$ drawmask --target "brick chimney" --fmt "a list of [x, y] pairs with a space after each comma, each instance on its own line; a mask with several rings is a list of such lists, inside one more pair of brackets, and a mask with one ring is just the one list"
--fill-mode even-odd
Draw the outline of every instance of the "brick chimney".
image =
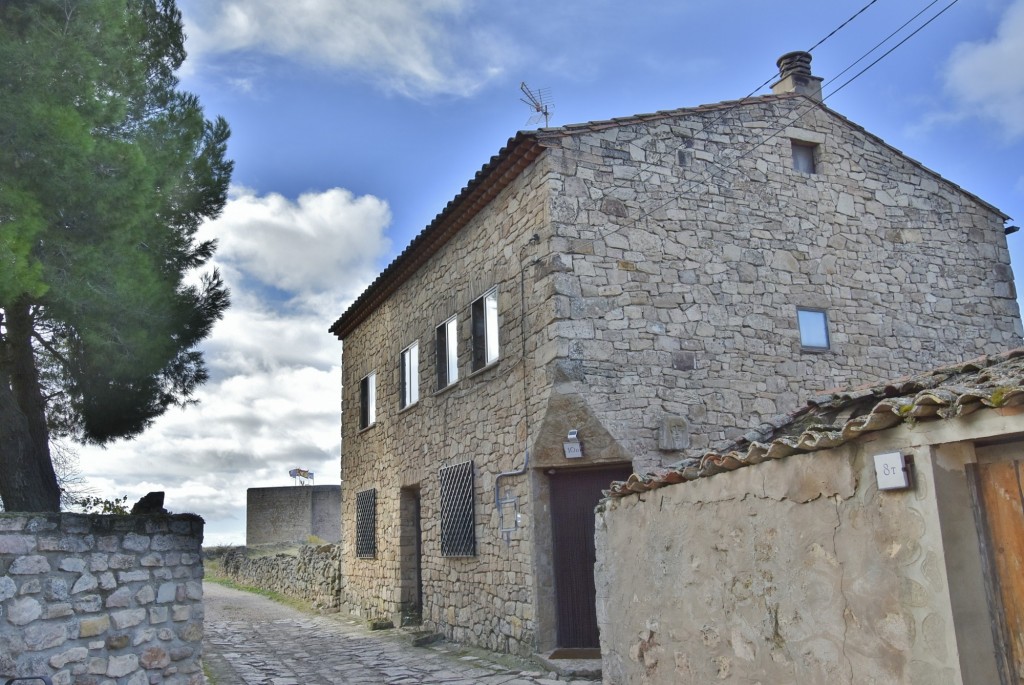
[[780, 80], [771, 86], [773, 93], [779, 94], [792, 92], [804, 94], [817, 101], [822, 102], [821, 84], [823, 79], [812, 75], [810, 67], [811, 61], [811, 54], [803, 51], [795, 51], [783, 55], [776, 61], [779, 68]]

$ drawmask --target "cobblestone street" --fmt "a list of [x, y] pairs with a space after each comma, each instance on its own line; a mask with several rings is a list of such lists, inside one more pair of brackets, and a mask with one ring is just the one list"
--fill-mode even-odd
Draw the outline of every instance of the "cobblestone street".
[[235, 590], [213, 583], [204, 583], [205, 624], [204, 659], [206, 669], [217, 685], [416, 685], [425, 684], [468, 685], [593, 685], [593, 681], [560, 679], [556, 674], [524, 669], [527, 665], [475, 650], [470, 652], [458, 646], [442, 642], [423, 647], [412, 647], [396, 630], [368, 631], [361, 622], [338, 615], [312, 615], [274, 602], [261, 596]]

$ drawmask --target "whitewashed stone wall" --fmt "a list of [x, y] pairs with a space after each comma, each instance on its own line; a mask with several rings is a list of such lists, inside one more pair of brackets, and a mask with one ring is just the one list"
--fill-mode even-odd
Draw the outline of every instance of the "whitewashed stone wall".
[[302, 546], [295, 555], [281, 553], [272, 556], [250, 557], [244, 548], [229, 551], [223, 558], [222, 567], [226, 576], [241, 584], [269, 590], [308, 601], [317, 609], [338, 609], [343, 580], [341, 574], [342, 549], [340, 545], [321, 545], [317, 546]]
[[203, 519], [193, 515], [119, 516], [0, 513], [0, 677], [47, 675], [57, 685], [200, 685], [203, 681], [200, 662], [203, 627], [201, 546], [203, 533]]

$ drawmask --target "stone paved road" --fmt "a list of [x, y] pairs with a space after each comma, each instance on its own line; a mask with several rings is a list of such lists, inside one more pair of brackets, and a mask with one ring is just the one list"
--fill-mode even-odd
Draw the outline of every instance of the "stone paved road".
[[217, 685], [478, 685], [595, 685], [590, 681], [559, 679], [556, 674], [522, 670], [523, 664], [509, 665], [483, 652], [468, 653], [457, 646], [444, 643], [415, 648], [394, 631], [369, 631], [359, 622], [336, 615], [312, 615], [274, 602], [261, 596], [232, 589], [213, 583], [204, 583], [205, 630], [204, 663]]

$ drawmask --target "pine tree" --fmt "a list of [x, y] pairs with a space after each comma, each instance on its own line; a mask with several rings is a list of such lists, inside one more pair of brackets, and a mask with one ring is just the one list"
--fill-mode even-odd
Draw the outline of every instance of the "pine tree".
[[195, 240], [199, 223], [219, 214], [225, 203], [232, 165], [225, 157], [229, 129], [224, 119], [206, 120], [196, 96], [179, 90], [175, 72], [185, 59], [182, 20], [173, 0], [0, 0], [0, 229], [0, 495], [9, 511], [57, 511], [60, 495], [48, 449], [51, 435], [100, 444], [137, 435], [171, 406], [187, 404], [207, 374], [198, 346], [228, 306], [228, 292], [216, 270], [195, 276], [214, 254], [214, 242]]

